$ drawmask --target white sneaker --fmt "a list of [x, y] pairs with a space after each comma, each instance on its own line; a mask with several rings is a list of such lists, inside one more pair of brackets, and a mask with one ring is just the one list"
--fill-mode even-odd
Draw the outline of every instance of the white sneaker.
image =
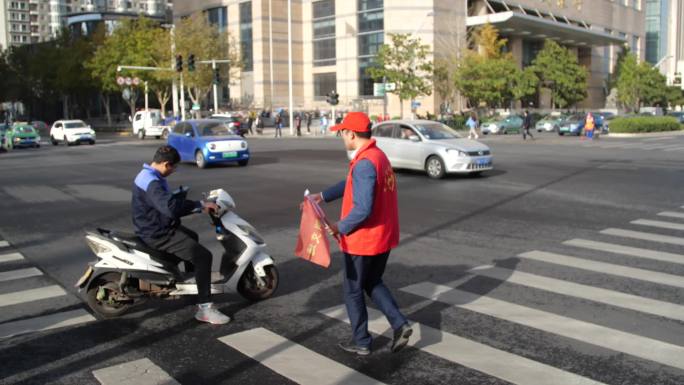
[[195, 315], [195, 319], [199, 321], [206, 322], [213, 324], [226, 324], [231, 321], [230, 317], [222, 313], [215, 308], [214, 309], [213, 303], [198, 304], [198, 310]]

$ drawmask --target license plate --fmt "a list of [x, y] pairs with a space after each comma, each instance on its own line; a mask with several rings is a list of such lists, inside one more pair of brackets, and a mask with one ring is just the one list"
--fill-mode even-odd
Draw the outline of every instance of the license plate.
[[485, 159], [479, 159], [481, 160], [477, 160], [477, 164], [480, 165], [488, 165], [489, 163], [489, 161]]
[[93, 272], [93, 268], [92, 267], [88, 267], [88, 268], [81, 278], [78, 281], [75, 285], [76, 288], [80, 287], [84, 284], [85, 284], [88, 279], [89, 279]]
[[224, 152], [222, 155], [223, 158], [232, 158], [237, 157], [237, 152]]

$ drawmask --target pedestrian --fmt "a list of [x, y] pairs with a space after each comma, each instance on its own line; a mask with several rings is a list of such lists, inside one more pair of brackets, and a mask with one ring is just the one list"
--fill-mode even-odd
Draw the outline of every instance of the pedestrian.
[[532, 125], [532, 118], [528, 110], [525, 110], [524, 115], [523, 127], [522, 132], [523, 140], [526, 140], [526, 136], [529, 135], [532, 140], [534, 140], [534, 138], [530, 130], [530, 129]]
[[302, 119], [301, 117], [301, 113], [297, 113], [295, 116], [295, 120], [296, 134], [297, 136], [301, 136], [301, 123]]
[[477, 115], [475, 111], [471, 111], [470, 116], [467, 121], [466, 125], [469, 129], [468, 139], [478, 139], [479, 137], [477, 130], [479, 127], [479, 121]]
[[277, 138], [278, 136], [282, 137], [282, 118], [281, 113], [277, 113], [275, 117], [275, 137]]
[[254, 134], [253, 133], [253, 126], [256, 115], [257, 114], [253, 111], [250, 111], [248, 115], [248, 117], [247, 128], [250, 135]]
[[343, 289], [346, 307], [353, 335], [351, 341], [339, 343], [339, 347], [348, 352], [363, 356], [370, 354], [372, 338], [368, 331], [368, 318], [364, 292], [370, 297], [387, 319], [394, 331], [391, 352], [397, 352], [406, 346], [412, 333], [412, 329], [404, 315], [400, 311], [390, 291], [383, 282], [382, 278], [390, 252], [399, 242], [398, 206], [396, 177], [384, 152], [377, 147], [375, 140], [371, 138], [372, 123], [366, 114], [361, 112], [350, 112], [341, 124], [331, 127], [331, 131], [341, 131], [346, 150], [352, 154], [347, 179], [313, 196], [316, 202], [329, 202], [342, 198], [342, 210], [340, 222], [331, 224], [331, 233], [340, 235], [340, 247], [344, 254], [344, 274]]
[[327, 117], [325, 113], [324, 112], [321, 116], [320, 123], [321, 124], [320, 131], [322, 135], [326, 135], [327, 128], [328, 124], [328, 120]]
[[587, 139], [593, 140], [595, 127], [595, 121], [593, 115], [589, 112], [588, 112], [585, 118], [584, 129], [585, 135]]
[[312, 119], [312, 114], [311, 112], [307, 112], [306, 115], [307, 133], [308, 134], [312, 133], [311, 132], [310, 127], [311, 129]]

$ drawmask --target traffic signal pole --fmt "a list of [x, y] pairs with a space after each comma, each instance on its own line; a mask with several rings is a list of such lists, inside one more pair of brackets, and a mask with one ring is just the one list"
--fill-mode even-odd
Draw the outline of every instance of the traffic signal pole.
[[[218, 87], [217, 82], [213, 81], [213, 93], [214, 113], [217, 114], [218, 112], [218, 102], [217, 89]], [[216, 70], [216, 59], [212, 60], [212, 69], [215, 73]]]
[[180, 72], [180, 102], [181, 116], [181, 120], [184, 121], [185, 119], [185, 96], [183, 78], [183, 74], [184, 73]]

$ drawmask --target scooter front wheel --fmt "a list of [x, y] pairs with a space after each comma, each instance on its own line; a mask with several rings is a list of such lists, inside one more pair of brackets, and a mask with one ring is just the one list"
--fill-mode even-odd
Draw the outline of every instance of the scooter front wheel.
[[247, 268], [238, 283], [238, 291], [245, 299], [252, 301], [260, 301], [271, 297], [277, 288], [279, 281], [279, 275], [276, 266], [272, 265], [264, 266], [264, 270], [267, 276], [260, 278], [264, 283], [260, 283], [256, 276], [253, 268]]
[[128, 311], [132, 305], [132, 301], [124, 294], [119, 291], [118, 285], [121, 277], [119, 273], [106, 273], [96, 278], [89, 287], [86, 294], [86, 299], [88, 304], [93, 311], [104, 318], [114, 318], [122, 315]]

